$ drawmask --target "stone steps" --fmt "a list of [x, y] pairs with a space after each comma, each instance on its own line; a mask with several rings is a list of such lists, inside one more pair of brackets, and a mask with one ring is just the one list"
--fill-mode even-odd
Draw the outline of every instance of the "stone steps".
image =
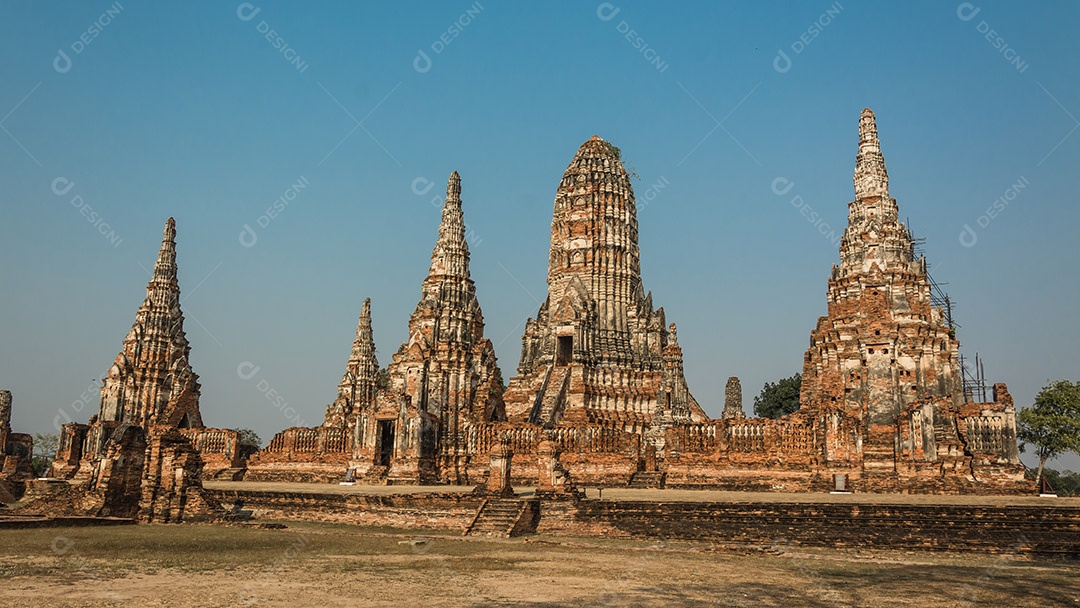
[[565, 396], [565, 392], [569, 377], [570, 368], [566, 366], [554, 367], [541, 400], [538, 423], [546, 425], [555, 423], [554, 417]]
[[[512, 537], [529, 530], [521, 530], [523, 526], [519, 526], [523, 519], [531, 515], [530, 502], [537, 502], [514, 499], [488, 499], [482, 504], [473, 520], [465, 530], [464, 535], [473, 536]], [[531, 527], [535, 530], [535, 522]]]
[[640, 471], [633, 474], [628, 482], [627, 487], [641, 489], [661, 489], [665, 487], [666, 479], [666, 473], [655, 471], [650, 472]]

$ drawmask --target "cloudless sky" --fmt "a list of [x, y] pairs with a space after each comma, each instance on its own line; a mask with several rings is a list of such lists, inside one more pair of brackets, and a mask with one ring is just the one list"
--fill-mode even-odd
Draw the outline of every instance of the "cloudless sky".
[[[363, 298], [371, 297], [379, 361], [385, 366], [403, 340], [435, 240], [447, 175], [459, 170], [478, 294], [505, 378], [515, 375], [524, 323], [544, 299], [552, 203], [562, 173], [580, 144], [595, 133], [617, 145], [635, 174], [644, 283], [679, 328], [690, 388], [711, 415], [719, 416], [726, 377], [741, 377], [747, 411], [764, 383], [799, 372], [810, 331], [825, 311], [826, 280], [839, 255], [827, 232], [845, 227], [861, 108], [875, 109], [893, 195], [925, 249], [934, 276], [953, 298], [963, 353], [983, 356], [989, 382], [1005, 381], [1022, 406], [1050, 379], [1077, 380], [1080, 151], [1078, 4], [981, 2], [615, 3], [442, 2], [438, 3], [98, 2], [6, 3], [0, 38], [0, 180], [0, 387], [13, 391], [15, 431], [52, 433], [54, 419], [84, 421], [97, 410], [97, 388], [141, 304], [166, 218], [176, 217], [180, 282], [204, 420], [209, 426], [254, 428], [264, 440], [293, 423], [319, 425], [344, 370]], [[271, 220], [258, 219], [297, 183], [294, 199]], [[988, 208], [1007, 195], [1009, 205], [979, 223]], [[249, 380], [236, 373], [243, 361], [259, 367]], [[255, 230], [254, 246], [240, 244], [245, 224]], [[974, 230], [974, 247], [960, 243], [965, 224]], [[1057, 465], [1077, 469], [1080, 459], [1067, 457]]]

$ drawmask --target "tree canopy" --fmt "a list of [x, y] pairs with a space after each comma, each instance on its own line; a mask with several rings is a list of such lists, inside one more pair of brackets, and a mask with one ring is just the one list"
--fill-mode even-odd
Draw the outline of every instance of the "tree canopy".
[[782, 379], [774, 383], [767, 382], [759, 395], [754, 398], [754, 412], [756, 417], [773, 418], [779, 418], [797, 411], [800, 407], [801, 373], [797, 373], [791, 377]]
[[1039, 468], [1036, 477], [1037, 482], [1041, 481], [1043, 468], [1048, 460], [1067, 452], [1080, 453], [1080, 383], [1061, 380], [1046, 385], [1038, 394], [1033, 405], [1018, 412], [1017, 417], [1019, 442], [1022, 450], [1030, 444], [1039, 460]]
[[239, 434], [239, 439], [241, 458], [247, 458], [260, 450], [262, 441], [260, 437], [251, 429], [236, 429]]

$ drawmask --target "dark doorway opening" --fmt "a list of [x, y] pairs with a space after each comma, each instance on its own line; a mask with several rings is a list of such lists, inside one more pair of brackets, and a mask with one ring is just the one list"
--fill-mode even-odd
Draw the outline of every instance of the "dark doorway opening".
[[379, 448], [377, 458], [377, 465], [390, 467], [393, 452], [395, 433], [395, 420], [383, 420], [379, 422]]
[[557, 336], [556, 361], [556, 365], [562, 366], [569, 365], [572, 359], [573, 340], [573, 336]]

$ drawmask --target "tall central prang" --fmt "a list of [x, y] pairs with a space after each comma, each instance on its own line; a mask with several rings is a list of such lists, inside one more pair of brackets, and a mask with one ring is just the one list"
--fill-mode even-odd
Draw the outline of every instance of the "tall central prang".
[[646, 295], [642, 286], [635, 197], [618, 148], [595, 135], [582, 145], [562, 176], [554, 201], [548, 276], [548, 295], [534, 319], [527, 321], [517, 376], [512, 378], [504, 398], [509, 419], [551, 426], [570, 423], [603, 423], [633, 432], [643, 432], [655, 424], [701, 421], [708, 419], [687, 388], [674, 324], [667, 325], [663, 309], [653, 310], [651, 293]]

